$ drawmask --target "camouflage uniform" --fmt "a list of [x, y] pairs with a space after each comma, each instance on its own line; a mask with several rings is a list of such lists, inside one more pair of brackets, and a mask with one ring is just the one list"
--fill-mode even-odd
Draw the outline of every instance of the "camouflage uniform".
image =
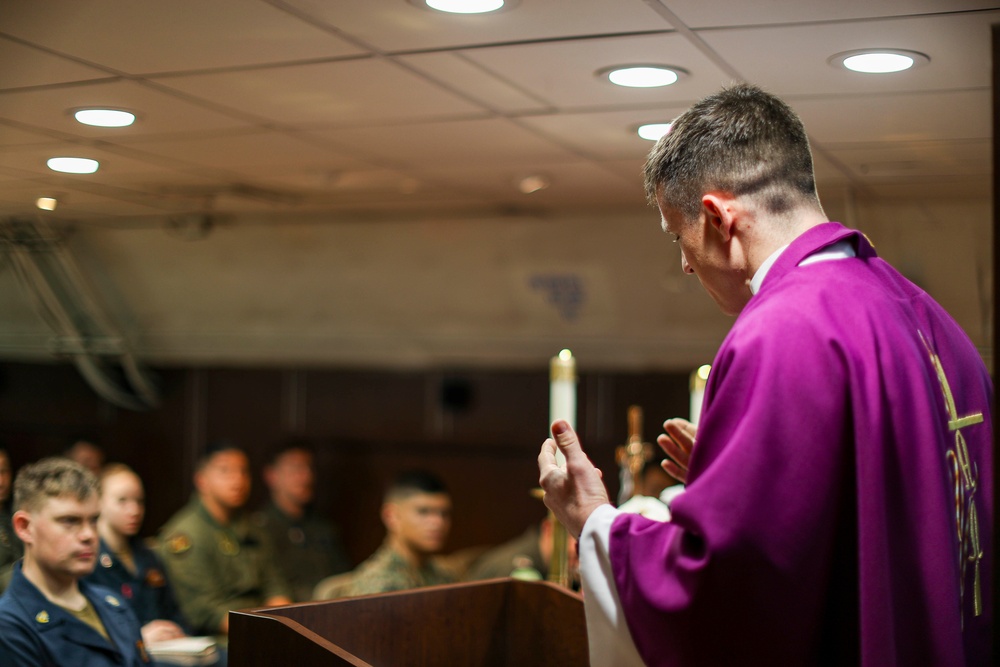
[[195, 634], [218, 634], [223, 620], [231, 610], [261, 606], [267, 599], [276, 596], [291, 596], [289, 591], [274, 562], [272, 549], [265, 533], [244, 515], [238, 515], [229, 525], [223, 526], [214, 519], [195, 494], [190, 502], [169, 520], [160, 533], [162, 558], [184, 615], [189, 621]]
[[309, 511], [300, 519], [291, 519], [273, 503], [269, 503], [266, 507], [254, 515], [254, 522], [267, 533], [273, 546], [276, 562], [280, 571], [292, 589], [294, 601], [307, 601], [312, 599], [312, 593], [317, 583], [325, 577], [351, 570], [351, 564], [343, 546], [339, 533], [332, 523]]
[[453, 583], [454, 579], [429, 560], [423, 568], [416, 568], [388, 545], [384, 543], [373, 555], [356, 568], [354, 577], [346, 592], [345, 596], [355, 596], [404, 590], [426, 586]]

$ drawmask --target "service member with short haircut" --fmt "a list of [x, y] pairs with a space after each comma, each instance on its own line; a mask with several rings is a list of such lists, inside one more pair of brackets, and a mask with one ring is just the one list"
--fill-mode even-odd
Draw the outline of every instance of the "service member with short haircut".
[[94, 570], [98, 549], [99, 488], [95, 476], [78, 464], [64, 458], [49, 458], [24, 467], [15, 479], [13, 527], [25, 548], [23, 561], [14, 565], [12, 582], [0, 601], [0, 665], [14, 667], [35, 667], [51, 665], [124, 666], [132, 667], [150, 663], [141, 637], [139, 624], [131, 608], [113, 591], [79, 580]]
[[228, 611], [236, 609], [287, 604], [291, 602], [288, 586], [278, 572], [267, 535], [242, 511], [249, 497], [251, 481], [248, 458], [243, 451], [231, 443], [222, 442], [210, 445], [199, 459], [195, 475], [196, 491], [190, 502], [165, 524], [160, 534], [163, 560], [183, 613], [195, 634], [228, 635]]
[[269, 535], [280, 572], [291, 588], [295, 601], [311, 601], [313, 591], [317, 584], [326, 577], [350, 570], [352, 565], [344, 547], [338, 529], [330, 520], [316, 512], [312, 507], [315, 477], [313, 450], [302, 442], [291, 441], [282, 443], [271, 450], [264, 471], [264, 480], [270, 492], [270, 501], [254, 515], [254, 521]]
[[381, 515], [388, 534], [383, 545], [354, 571], [355, 575], [346, 595], [353, 596], [388, 592], [454, 582], [453, 577], [436, 565], [433, 556], [442, 550], [450, 530], [451, 520], [451, 499], [443, 482], [434, 474], [424, 471], [408, 471], [399, 475], [385, 492]]

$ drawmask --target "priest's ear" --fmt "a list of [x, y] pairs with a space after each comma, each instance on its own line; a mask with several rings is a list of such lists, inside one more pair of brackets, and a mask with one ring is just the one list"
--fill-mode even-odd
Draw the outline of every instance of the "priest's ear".
[[702, 195], [701, 204], [710, 229], [718, 233], [724, 242], [729, 242], [734, 232], [738, 203], [731, 194], [719, 192], [710, 192]]

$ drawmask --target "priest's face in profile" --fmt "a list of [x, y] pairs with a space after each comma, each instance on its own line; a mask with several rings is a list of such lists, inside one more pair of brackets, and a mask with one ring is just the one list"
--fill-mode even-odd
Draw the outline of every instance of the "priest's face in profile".
[[451, 499], [447, 493], [417, 493], [386, 503], [383, 509], [383, 519], [390, 535], [405, 550], [422, 555], [436, 554], [443, 549], [450, 530], [451, 520]]
[[668, 204], [662, 196], [656, 199], [661, 213], [661, 228], [680, 247], [682, 272], [696, 276], [704, 288], [725, 314], [736, 315], [741, 312], [751, 295], [747, 282], [746, 265], [741, 239], [734, 236], [731, 229], [721, 221], [716, 208], [725, 203], [714, 200], [712, 195], [704, 195], [703, 200], [704, 206], [696, 219], [688, 219], [679, 211]]

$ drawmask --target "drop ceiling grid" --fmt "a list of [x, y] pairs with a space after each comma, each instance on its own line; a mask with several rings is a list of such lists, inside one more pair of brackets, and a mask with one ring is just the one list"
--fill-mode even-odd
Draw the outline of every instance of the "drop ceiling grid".
[[7, 28], [0, 17], [0, 63], [18, 63], [17, 67], [8, 66], [0, 68], [0, 91], [23, 88], [63, 84], [71, 82], [108, 79], [108, 72], [78, 63], [13, 40], [4, 34], [3, 29]]
[[[113, 142], [128, 142], [137, 138], [159, 135], [169, 136], [187, 132], [210, 132], [252, 127], [248, 122], [189, 102], [185, 100], [133, 81], [118, 81], [0, 93], [0, 119], [11, 119], [30, 126], [57, 131], [69, 136]], [[122, 128], [106, 128], [84, 125], [74, 119], [70, 111], [78, 108], [103, 107], [132, 109], [137, 115], [137, 122], [131, 126]]]
[[104, 0], [97, 2], [74, 0], [47, 0], [43, 2], [9, 0], [0, 5], [0, 25], [5, 32], [36, 44], [129, 74], [141, 74], [263, 64], [323, 57], [340, 57], [360, 53], [357, 47], [324, 30], [318, 28], [264, 2], [241, 0], [172, 0], [168, 2], [135, 2], [131, 0]]
[[[560, 110], [571, 110], [575, 107], [648, 105], [652, 103], [676, 103], [681, 100], [693, 101], [715, 90], [730, 79], [702, 53], [683, 37], [676, 34], [663, 34], [495, 47], [467, 51], [463, 55], [486, 69], [495, 72]], [[692, 75], [669, 87], [656, 89], [631, 89], [615, 86], [596, 73], [601, 69], [623, 64], [665, 64], [687, 69]]]
[[176, 77], [161, 81], [163, 85], [220, 105], [246, 110], [284, 125], [316, 125], [366, 121], [410, 120], [443, 115], [479, 112], [479, 108], [388, 62], [377, 60], [358, 60], [201, 75]]
[[702, 0], [648, 0], [652, 3], [659, 2], [674, 12], [687, 26], [693, 28], [791, 24], [800, 23], [822, 23], [834, 20], [842, 21], [875, 20], [886, 17], [932, 14], [943, 14], [996, 9], [996, 0], [877, 0], [866, 0], [862, 2], [831, 2], [827, 0], [769, 0], [765, 2], [706, 2]]
[[[999, 12], [907, 18], [856, 23], [708, 30], [698, 31], [699, 36], [728, 62], [737, 63], [742, 73], [747, 79], [780, 95], [823, 95], [855, 94], [876, 95], [914, 90], [950, 90], [968, 88], [985, 88], [989, 86], [989, 32], [991, 23], [1000, 21]], [[916, 67], [907, 71], [879, 76], [859, 74], [829, 64], [828, 59], [836, 54], [858, 49], [874, 47], [904, 49], [924, 53], [931, 58], [931, 66]]]
[[573, 38], [582, 36], [618, 34], [669, 29], [668, 25], [650, 8], [646, 0], [615, 0], [610, 12], [608, 0], [524, 0], [511, 9], [487, 15], [451, 15], [420, 8], [404, 0], [366, 0], [362, 2], [325, 2], [321, 0], [286, 0], [272, 4], [291, 6], [320, 22], [333, 26], [354, 38], [371, 45], [381, 53], [397, 53], [405, 51], [452, 49], [476, 45]]

